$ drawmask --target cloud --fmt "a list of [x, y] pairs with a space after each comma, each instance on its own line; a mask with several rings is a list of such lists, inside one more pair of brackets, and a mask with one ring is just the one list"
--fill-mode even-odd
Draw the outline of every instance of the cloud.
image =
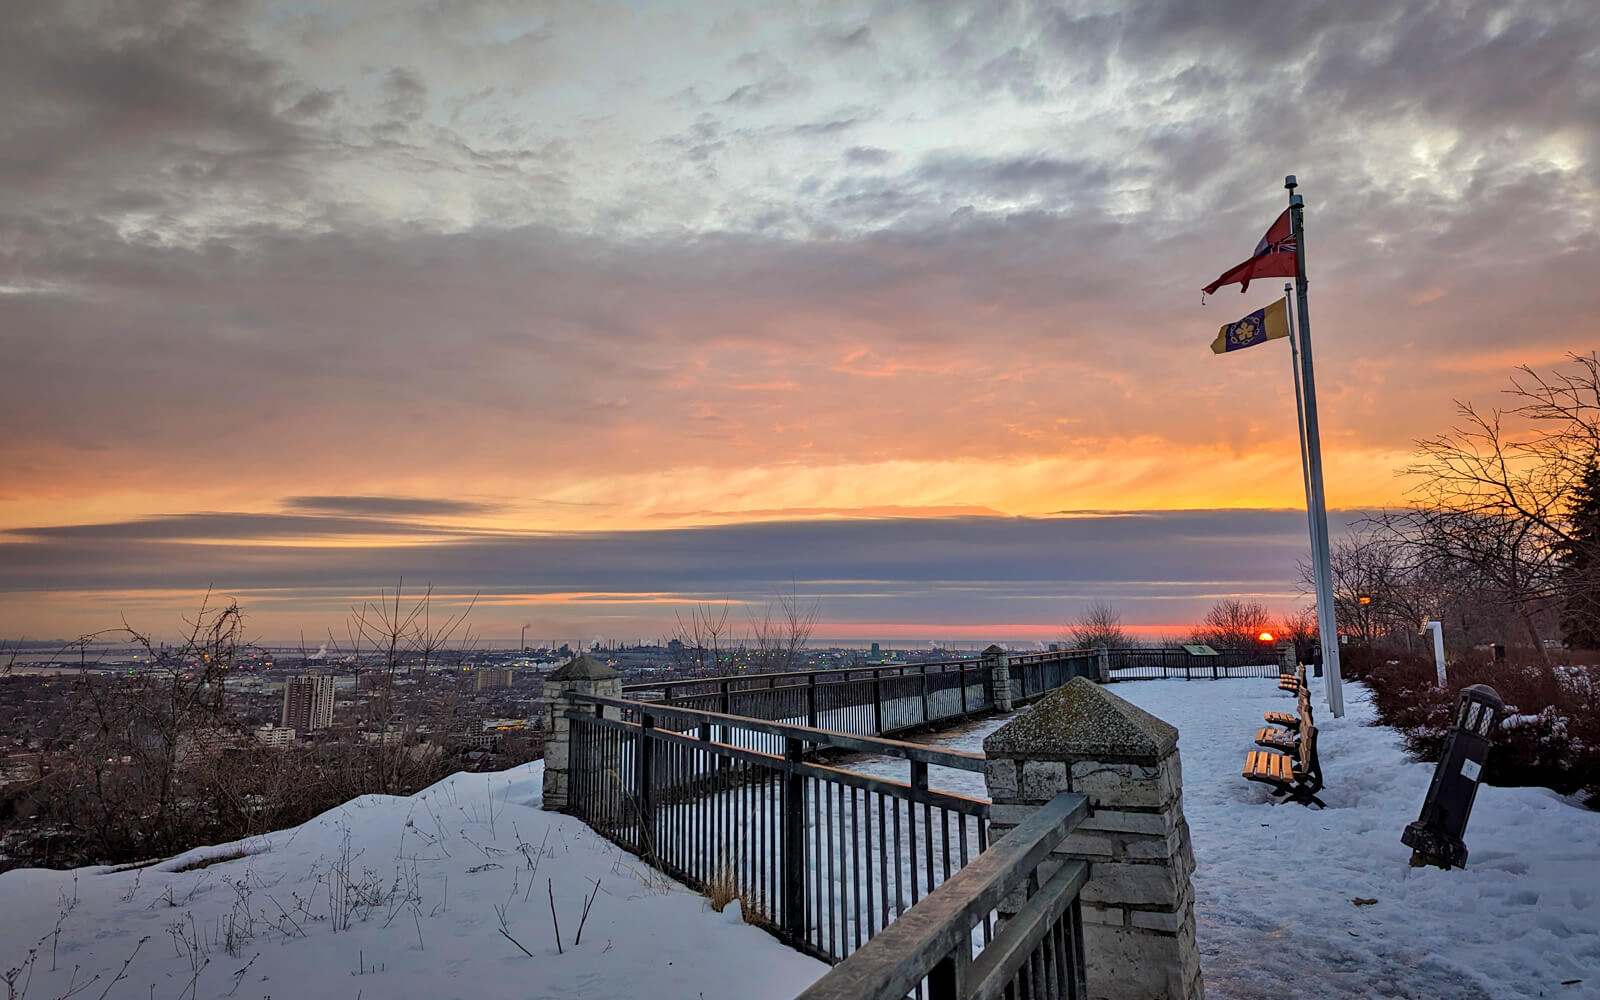
[[245, 6], [149, 0], [112, 5], [55, 3], [51, 0], [20, 0], [7, 6], [7, 29], [0, 37], [0, 132], [0, 190], [12, 194], [0, 202], [0, 234], [18, 231], [18, 216], [81, 220], [124, 215], [131, 208], [157, 213], [223, 195], [283, 193], [295, 184], [292, 162], [315, 144], [311, 135], [280, 109], [295, 108], [303, 116], [320, 102], [315, 95], [296, 92], [281, 72], [281, 64], [242, 40]]
[[[518, 534], [838, 512], [989, 510], [1033, 515], [1066, 507], [1290, 505], [1299, 491], [1292, 388], [1275, 345], [1215, 360], [1204, 349], [1218, 325], [1259, 304], [1276, 286], [1198, 303], [1200, 285], [1245, 254], [1283, 203], [1282, 174], [1299, 172], [1308, 205], [1312, 309], [1330, 486], [1347, 505], [1393, 500], [1410, 442], [1447, 426], [1453, 398], [1492, 400], [1509, 366], [1596, 343], [1600, 12], [1590, 3], [1280, 5], [1269, 18], [1245, 3], [927, 3], [893, 11], [543, 6], [537, 17], [500, 4], [349, 4], [332, 11], [138, 0], [110, 6], [22, 0], [9, 6], [0, 48], [0, 390], [0, 531], [88, 527], [149, 547], [160, 532], [392, 532], [408, 541], [435, 520]], [[26, 534], [2, 546], [9, 559], [31, 558], [73, 536]], [[253, 565], [289, 557], [258, 543], [235, 555]], [[175, 509], [235, 512], [165, 520]], [[303, 496], [278, 509], [285, 481]]]
[[406, 120], [415, 120], [421, 116], [425, 108], [427, 88], [420, 74], [415, 69], [397, 67], [388, 71], [383, 78], [384, 110], [393, 117]]
[[457, 517], [488, 513], [498, 509], [498, 505], [470, 501], [430, 498], [362, 496], [290, 496], [283, 499], [283, 506], [299, 512], [346, 514], [360, 516], [401, 517]]
[[[645, 599], [665, 605], [725, 597], [759, 606], [781, 585], [822, 599], [827, 622], [1048, 623], [1065, 621], [1090, 599], [1111, 598], [1135, 621], [1161, 623], [1192, 620], [1223, 595], [1263, 597], [1279, 608], [1297, 605], [1298, 561], [1306, 549], [1304, 514], [1296, 511], [1121, 512], [1054, 518], [966, 517], [791, 521], [674, 530], [565, 533], [433, 540], [421, 548], [406, 540], [329, 549], [318, 545], [258, 544], [293, 534], [293, 520], [193, 514], [141, 525], [64, 526], [30, 533], [32, 540], [0, 544], [0, 590], [20, 600], [40, 590], [100, 594], [96, 601], [115, 600], [119, 591], [157, 588], [180, 600], [209, 587], [222, 594], [251, 593], [292, 602], [313, 622], [343, 614], [350, 596], [402, 579], [429, 582], [440, 594], [481, 593], [492, 603], [624, 604]], [[230, 522], [238, 541], [189, 541], [185, 532]], [[357, 530], [372, 524], [363, 520], [332, 529]]]

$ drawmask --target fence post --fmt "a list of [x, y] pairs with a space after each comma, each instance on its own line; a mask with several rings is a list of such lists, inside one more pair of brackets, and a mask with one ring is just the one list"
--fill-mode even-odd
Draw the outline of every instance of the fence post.
[[653, 773], [655, 719], [646, 711], [641, 711], [640, 727], [635, 736], [636, 741], [634, 777], [635, 781], [634, 796], [636, 805], [638, 826], [638, 845], [641, 856], [650, 862], [655, 859], [654, 794], [655, 777]]
[[782, 834], [783, 926], [792, 941], [803, 941], [806, 937], [805, 896], [806, 859], [805, 854], [805, 830], [804, 776], [797, 768], [803, 757], [803, 742], [797, 738], [785, 738], [785, 767], [782, 796], [783, 817]]
[[[731, 714], [730, 682], [725, 679], [719, 682], [719, 711], [723, 714]], [[730, 732], [727, 726], [719, 726], [722, 742], [731, 742]]]
[[808, 725], [814, 728], [818, 726], [817, 704], [816, 673], [808, 674], [807, 695], [807, 711]]
[[545, 766], [543, 785], [542, 808], [553, 811], [566, 811], [569, 806], [570, 787], [571, 727], [564, 714], [578, 704], [562, 696], [568, 693], [615, 698], [622, 697], [620, 675], [614, 668], [584, 654], [548, 675], [544, 680], [543, 695], [548, 704], [545, 720]]
[[1109, 649], [1104, 646], [1095, 646], [1097, 681], [1102, 684], [1110, 683], [1110, 656]]
[[929, 710], [929, 685], [927, 669], [927, 665], [922, 665], [919, 671], [921, 679], [921, 701], [923, 717], [922, 721], [925, 723], [931, 721]]
[[881, 736], [883, 732], [883, 709], [882, 686], [882, 669], [873, 669], [872, 673], [873, 679], [873, 702], [875, 734]]
[[[1088, 794], [1094, 812], [1041, 863], [1034, 885], [1042, 883], [1068, 858], [1089, 861], [1091, 877], [1080, 893], [1088, 994], [1092, 1000], [1199, 1000], [1203, 997], [1190, 877], [1195, 864], [1181, 804], [1181, 778], [1176, 729], [1081, 676], [1037, 701], [1032, 709], [984, 739], [986, 782], [991, 800], [991, 838], [1000, 837], [1061, 791]], [[1003, 919], [1017, 913], [1027, 898], [1025, 887], [1008, 896], [998, 908]]]
[[984, 650], [982, 655], [992, 693], [992, 702], [996, 711], [1005, 714], [1012, 712], [1014, 708], [1010, 680], [1009, 659], [1004, 649], [997, 644], [993, 644]]
[[1284, 643], [1279, 646], [1279, 670], [1280, 674], [1294, 675], [1298, 667], [1296, 645], [1292, 643]]

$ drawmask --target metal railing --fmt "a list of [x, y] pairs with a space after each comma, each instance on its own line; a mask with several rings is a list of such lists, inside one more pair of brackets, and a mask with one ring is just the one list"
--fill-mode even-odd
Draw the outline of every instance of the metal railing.
[[[744, 675], [624, 685], [624, 694], [636, 698], [649, 697], [663, 704], [751, 718], [787, 722], [841, 732], [881, 736], [992, 709], [995, 705], [991, 673], [995, 661], [971, 658], [927, 663]], [[1097, 654], [1093, 649], [1009, 655], [1011, 699], [1018, 704], [1044, 694], [1077, 675], [1097, 676]]]
[[[1014, 889], [1039, 883], [1039, 865], [1088, 813], [1088, 800], [1081, 794], [1062, 793], [1031, 815], [972, 862], [799, 995], [798, 1000], [900, 1000], [915, 991], [931, 1000], [986, 1000], [1003, 996], [1009, 1000], [1081, 1000], [1086, 994], [1082, 927], [1078, 894], [1088, 878], [1088, 864], [1080, 860], [1064, 861], [991, 938], [995, 907]], [[984, 929], [984, 946], [977, 950], [975, 930]]]
[[[833, 962], [851, 954], [978, 856], [988, 847], [988, 802], [928, 788], [929, 765], [981, 772], [983, 756], [659, 703], [567, 694], [578, 707], [564, 713], [571, 725], [569, 811], [609, 839], [677, 879], [713, 895], [739, 899], [749, 919], [801, 950]], [[814, 759], [824, 750], [864, 752], [908, 760], [911, 780], [905, 784], [826, 765]]]
[[1278, 668], [1275, 651], [1256, 649], [1235, 649], [1219, 650], [1216, 656], [1195, 656], [1180, 648], [1153, 648], [1149, 649], [1115, 649], [1109, 651], [1109, 681], [1174, 678], [1191, 679], [1213, 679], [1259, 677], [1277, 677]]

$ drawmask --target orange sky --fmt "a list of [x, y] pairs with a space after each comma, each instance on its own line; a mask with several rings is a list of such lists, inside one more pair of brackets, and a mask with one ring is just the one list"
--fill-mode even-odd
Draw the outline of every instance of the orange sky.
[[[1490, 20], [1437, 9], [1303, 10], [1225, 20], [1176, 2], [1039, 13], [837, 5], [803, 18], [782, 4], [741, 3], [704, 11], [552, 9], [535, 16], [473, 1], [442, 10], [406, 2], [288, 10], [250, 2], [215, 10], [154, 3], [133, 13], [36, 5], [0, 43], [0, 135], [15, 155], [0, 200], [0, 636], [73, 635], [132, 616], [159, 632], [207, 585], [248, 600], [263, 635], [324, 630], [398, 576], [496, 596], [476, 614], [483, 633], [512, 636], [531, 618], [552, 635], [663, 635], [686, 602], [730, 596], [759, 605], [780, 585], [819, 595], [831, 634], [917, 635], [930, 626], [1047, 634], [1097, 596], [1117, 598], [1131, 623], [1165, 631], [1193, 619], [1216, 594], [1253, 596], [1283, 610], [1298, 604], [1293, 520], [1276, 519], [1269, 545], [1233, 514], [1169, 519], [1135, 547], [1140, 573], [1079, 557], [1098, 535], [1054, 522], [1065, 512], [1281, 511], [1304, 504], [1286, 343], [1213, 358], [1215, 329], [1279, 295], [1276, 279], [1200, 301], [1199, 287], [1246, 255], [1284, 204], [1283, 174], [1302, 180], [1329, 505], [1347, 512], [1404, 502], [1403, 469], [1417, 439], [1446, 430], [1458, 398], [1492, 406], [1515, 365], [1548, 368], [1600, 342], [1599, 101], [1585, 55], [1600, 44], [1594, 13], [1515, 3]], [[1069, 578], [986, 565], [1016, 518], [1074, 568]], [[764, 562], [736, 568], [732, 528], [774, 525]], [[625, 544], [641, 563], [592, 581], [580, 563]], [[942, 588], [1016, 588], [958, 606], [922, 587], [943, 572]], [[883, 523], [910, 553], [875, 549], [853, 526]], [[936, 546], [944, 519], [972, 530], [942, 563]], [[554, 550], [580, 566], [517, 565]]]

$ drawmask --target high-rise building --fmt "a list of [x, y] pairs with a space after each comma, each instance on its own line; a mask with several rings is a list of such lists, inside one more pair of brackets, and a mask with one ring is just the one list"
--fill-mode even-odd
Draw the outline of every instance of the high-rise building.
[[474, 683], [474, 691], [481, 691], [489, 689], [510, 687], [513, 683], [515, 676], [514, 672], [508, 668], [480, 668], [473, 671]]
[[307, 733], [330, 726], [332, 722], [334, 695], [334, 678], [330, 675], [296, 675], [288, 678], [285, 685], [281, 725], [301, 733]]

